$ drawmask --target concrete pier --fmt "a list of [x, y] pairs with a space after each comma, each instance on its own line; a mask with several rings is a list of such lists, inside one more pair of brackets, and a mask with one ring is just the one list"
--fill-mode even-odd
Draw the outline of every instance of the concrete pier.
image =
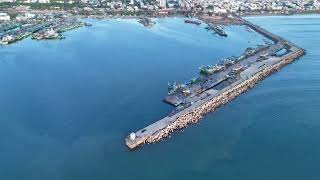
[[[194, 124], [201, 120], [203, 116], [209, 112], [213, 111], [225, 104], [254, 86], [257, 83], [284, 66], [292, 62], [305, 54], [305, 50], [300, 48], [277, 36], [243, 19], [243, 23], [262, 35], [271, 40], [275, 43], [259, 54], [257, 54], [248, 57], [239, 63], [250, 62], [250, 66], [242, 72], [240, 74], [240, 78], [228, 86], [220, 90], [211, 89], [203, 93], [209, 94], [205, 98], [197, 100], [189, 107], [177, 113], [172, 116], [168, 116], [132, 134], [130, 134], [135, 136], [128, 136], [125, 140], [126, 145], [131, 149], [136, 148], [146, 143], [155, 143], [167, 137], [176, 130], [184, 128], [190, 124]], [[274, 54], [283, 48], [287, 49], [287, 53], [281, 56], [268, 56], [268, 58], [262, 61], [257, 60], [262, 53]]]

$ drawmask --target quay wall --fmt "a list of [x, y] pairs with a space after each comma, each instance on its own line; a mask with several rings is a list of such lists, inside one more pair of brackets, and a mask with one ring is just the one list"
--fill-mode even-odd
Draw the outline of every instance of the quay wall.
[[143, 138], [143, 142], [139, 143], [154, 143], [159, 141], [165, 138], [170, 136], [174, 131], [184, 128], [190, 124], [193, 124], [199, 122], [205, 114], [214, 111], [218, 108], [232, 100], [254, 86], [254, 85], [282, 67], [292, 62], [296, 59], [303, 55], [306, 52], [302, 49], [298, 49], [297, 51], [293, 52], [287, 56], [283, 57], [283, 59], [278, 63], [261, 71], [244, 81], [224, 92], [214, 98], [210, 100], [205, 102], [199, 106], [180, 116], [174, 121], [165, 128], [160, 130], [153, 134]]

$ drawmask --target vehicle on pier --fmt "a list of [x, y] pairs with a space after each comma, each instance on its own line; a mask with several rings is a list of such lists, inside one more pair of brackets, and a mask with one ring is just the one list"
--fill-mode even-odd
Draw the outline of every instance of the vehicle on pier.
[[261, 54], [257, 60], [257, 62], [260, 62], [264, 60], [268, 59], [269, 54], [268, 56], [268, 54], [263, 54], [262, 56]]

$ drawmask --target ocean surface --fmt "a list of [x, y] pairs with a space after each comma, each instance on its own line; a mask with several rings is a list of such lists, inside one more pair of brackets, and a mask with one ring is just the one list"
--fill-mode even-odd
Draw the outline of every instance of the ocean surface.
[[124, 144], [124, 138], [132, 131], [137, 130], [166, 116], [173, 108], [162, 101], [167, 92], [167, 83], [172, 81], [183, 82], [197, 76], [199, 66], [216, 63], [222, 58], [240, 55], [248, 47], [254, 47], [264, 43], [263, 37], [238, 26], [225, 27], [229, 37], [224, 38], [205, 30], [205, 25], [196, 26], [184, 23], [184, 19], [178, 18], [156, 19], [157, 24], [152, 28], [145, 28], [134, 20], [88, 20], [93, 26], [74, 30], [66, 33], [66, 40], [57, 41], [36, 41], [29, 39], [7, 46], [0, 47], [0, 180], [7, 180], [152, 180], [175, 179], [259, 180], [282, 179], [299, 180], [303, 179], [318, 180], [320, 176], [318, 164], [320, 160], [320, 35], [320, 15], [302, 15], [298, 16], [250, 17], [247, 19], [283, 37], [307, 50], [306, 55], [259, 83], [256, 87], [215, 112], [208, 115], [198, 125], [193, 125], [181, 132], [176, 133], [169, 139], [155, 145], [147, 145], [136, 151], [129, 151]]

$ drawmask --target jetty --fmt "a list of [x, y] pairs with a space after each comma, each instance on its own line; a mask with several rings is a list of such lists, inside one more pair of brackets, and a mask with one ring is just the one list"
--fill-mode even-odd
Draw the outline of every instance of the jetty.
[[290, 42], [260, 27], [242, 19], [241, 23], [270, 40], [272, 43], [262, 47], [256, 48], [248, 48], [242, 56], [238, 57], [234, 57], [224, 60], [220, 63], [200, 68], [201, 70], [201, 76], [192, 80], [188, 83], [179, 85], [175, 84], [171, 87], [167, 97], [165, 97], [165, 101], [173, 105], [175, 108], [169, 115], [142, 129], [131, 133], [125, 139], [125, 143], [130, 149], [134, 149], [144, 144], [155, 143], [160, 141], [168, 137], [175, 131], [187, 127], [188, 125], [197, 123], [208, 113], [213, 111], [227, 103], [248, 90], [254, 87], [257, 83], [286, 65], [292, 62], [305, 54], [305, 50]]
[[145, 27], [150, 28], [155, 25], [155, 22], [150, 19], [151, 18], [145, 17], [141, 17], [138, 22], [140, 23]]

